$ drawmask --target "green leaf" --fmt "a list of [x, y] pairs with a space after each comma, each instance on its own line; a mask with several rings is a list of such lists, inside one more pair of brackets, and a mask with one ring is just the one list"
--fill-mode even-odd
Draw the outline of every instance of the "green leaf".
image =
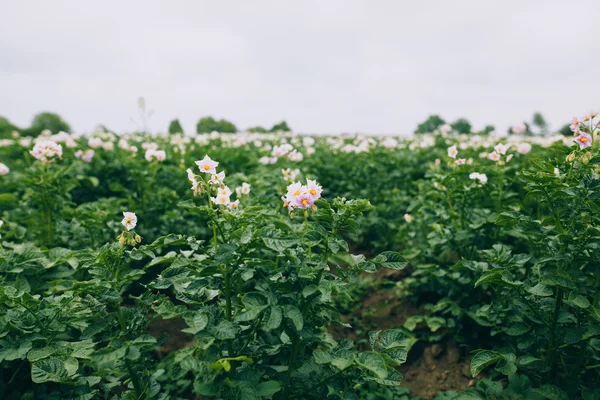
[[357, 268], [358, 268], [368, 273], [375, 273], [376, 271], [376, 267], [374, 263], [369, 261], [364, 261], [357, 264]]
[[266, 324], [265, 325], [263, 329], [266, 331], [268, 331], [276, 329], [280, 326], [282, 321], [283, 315], [281, 308], [277, 306], [274, 306], [270, 308], [270, 314]]
[[56, 352], [57, 350], [56, 348], [47, 346], [42, 348], [34, 349], [30, 350], [27, 354], [27, 357], [28, 361], [33, 362], [46, 358], [50, 356]]
[[518, 366], [526, 366], [535, 362], [540, 361], [540, 359], [532, 356], [522, 356], [518, 358], [516, 363], [517, 363]]
[[297, 331], [301, 331], [303, 328], [304, 322], [302, 314], [298, 308], [294, 306], [290, 305], [286, 305], [284, 308], [284, 315], [285, 317], [290, 319], [294, 325]]
[[260, 383], [256, 388], [258, 395], [263, 397], [272, 395], [277, 392], [281, 390], [281, 386], [279, 382], [275, 381], [265, 381], [267, 382]]
[[528, 289], [527, 291], [532, 294], [538, 296], [544, 297], [551, 296], [553, 293], [552, 289], [541, 283], [539, 283], [534, 286]]
[[234, 339], [240, 329], [237, 325], [230, 321], [222, 320], [214, 329], [214, 337], [220, 340]]
[[485, 283], [488, 283], [501, 281], [502, 277], [502, 275], [501, 271], [495, 270], [490, 270], [492, 271], [487, 271], [483, 273], [483, 274], [475, 283], [475, 288]]
[[372, 261], [373, 262], [381, 265], [386, 268], [397, 270], [401, 270], [405, 268], [408, 264], [407, 260], [398, 253], [390, 251], [385, 251], [376, 256]]
[[549, 384], [545, 384], [538, 388], [533, 389], [534, 392], [542, 396], [547, 399], [552, 400], [568, 400], [568, 395], [556, 386]]
[[69, 373], [65, 367], [65, 363], [57, 358], [53, 357], [46, 359], [40, 360], [32, 364], [31, 371], [31, 378], [34, 383], [55, 382], [59, 383], [68, 381]]
[[568, 299], [569, 302], [578, 307], [584, 309], [588, 308], [591, 304], [587, 298], [581, 295], [574, 292], [570, 292]]
[[494, 351], [484, 350], [479, 352], [472, 358], [470, 366], [471, 372], [473, 377], [475, 377], [485, 368], [490, 365], [498, 362], [504, 360], [504, 356], [500, 353]]
[[377, 378], [383, 379], [387, 378], [388, 374], [388, 370], [385, 362], [383, 358], [380, 354], [373, 352], [364, 352], [360, 353], [357, 359], [357, 364], [366, 369], [374, 373]]
[[317, 364], [327, 364], [331, 362], [332, 361], [332, 357], [329, 353], [319, 349], [317, 349], [313, 352], [313, 356]]
[[209, 320], [208, 315], [202, 311], [198, 311], [193, 313], [191, 312], [186, 312], [183, 317], [185, 321], [189, 327], [181, 330], [181, 331], [186, 333], [195, 334], [205, 329], [208, 324]]

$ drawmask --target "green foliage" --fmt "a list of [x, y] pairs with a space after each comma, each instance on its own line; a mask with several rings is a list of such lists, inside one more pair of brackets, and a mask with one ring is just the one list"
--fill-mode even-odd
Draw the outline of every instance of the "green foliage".
[[286, 121], [282, 121], [279, 123], [274, 125], [269, 131], [270, 132], [290, 132], [291, 130], [288, 125]]
[[219, 120], [215, 120], [214, 118], [209, 116], [200, 119], [197, 124], [196, 128], [196, 132], [201, 133], [209, 133], [214, 131], [222, 133], [233, 133], [237, 132], [236, 126], [232, 123], [228, 121], [223, 119]]
[[245, 131], [249, 132], [254, 133], [264, 133], [268, 132], [268, 130], [261, 126], [256, 126], [254, 127], [249, 128]]
[[178, 119], [175, 119], [170, 122], [168, 130], [168, 133], [172, 134], [177, 133], [184, 133], [184, 131]]
[[63, 120], [60, 116], [54, 113], [48, 112], [43, 112], [36, 115], [33, 119], [30, 127], [22, 130], [22, 134], [28, 136], [36, 136], [40, 134], [43, 130], [48, 130], [55, 134], [61, 131], [66, 132], [70, 132], [71, 128], [68, 123]]
[[459, 132], [457, 133], [467, 134], [471, 133], [472, 126], [471, 125], [469, 121], [463, 118], [462, 118], [455, 120], [451, 125], [454, 131]]
[[0, 116], [0, 138], [10, 138], [13, 131], [18, 130], [18, 128], [14, 125], [7, 119], [3, 117]]
[[447, 122], [438, 115], [430, 115], [426, 120], [418, 125], [414, 133], [431, 133]]

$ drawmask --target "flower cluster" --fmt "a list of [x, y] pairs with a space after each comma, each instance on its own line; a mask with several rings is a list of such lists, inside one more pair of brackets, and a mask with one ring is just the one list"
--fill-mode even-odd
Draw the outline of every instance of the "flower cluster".
[[89, 163], [91, 162], [95, 154], [95, 152], [93, 149], [89, 149], [85, 151], [79, 150], [74, 154], [75, 158], [80, 159], [82, 159], [84, 162]]
[[288, 186], [286, 195], [281, 197], [284, 207], [287, 207], [290, 212], [295, 208], [304, 209], [310, 208], [316, 210], [315, 201], [321, 197], [322, 187], [314, 180], [307, 180], [306, 186], [299, 182], [292, 183]]
[[[213, 204], [225, 206], [231, 209], [237, 209], [240, 203], [240, 200], [231, 201], [231, 196], [232, 192], [230, 188], [224, 184], [225, 172], [223, 171], [217, 173], [216, 168], [219, 164], [219, 163], [213, 160], [206, 154], [203, 159], [195, 162], [201, 172], [205, 174], [210, 174], [210, 178], [208, 179], [208, 185], [213, 185], [216, 189], [216, 196], [214, 197], [210, 196], [210, 199]], [[203, 188], [203, 183], [207, 182], [203, 177], [195, 175], [192, 169], [187, 168], [188, 179], [192, 184], [192, 189], [196, 196]], [[236, 192], [237, 196], [246, 195], [250, 193], [250, 184], [244, 182], [241, 187], [236, 188]]]
[[471, 180], [475, 180], [479, 181], [480, 185], [480, 186], [486, 184], [488, 180], [487, 175], [485, 174], [474, 172], [468, 175]]
[[36, 143], [30, 153], [33, 157], [45, 163], [52, 162], [54, 158], [62, 158], [63, 150], [61, 145], [53, 141], [49, 140], [43, 140]]
[[154, 159], [161, 162], [165, 160], [166, 158], [166, 152], [163, 150], [159, 150], [152, 148], [150, 148], [146, 150], [145, 155], [145, 159], [149, 162], [153, 160]]
[[571, 131], [576, 135], [575, 142], [579, 145], [580, 149], [585, 149], [593, 144], [593, 136], [595, 131], [600, 125], [600, 121], [597, 121], [594, 125], [594, 119], [597, 115], [597, 113], [593, 112], [586, 115], [582, 118], [574, 118], [570, 127]]

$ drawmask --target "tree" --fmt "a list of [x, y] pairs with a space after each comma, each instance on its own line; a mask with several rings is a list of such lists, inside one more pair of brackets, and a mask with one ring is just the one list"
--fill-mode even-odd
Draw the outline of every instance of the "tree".
[[264, 127], [260, 126], [256, 126], [247, 129], [247, 132], [256, 133], [264, 133], [269, 132]]
[[542, 114], [538, 112], [535, 112], [533, 118], [533, 125], [537, 127], [539, 131], [539, 133], [544, 135], [548, 133], [548, 126], [546, 121]]
[[0, 138], [10, 138], [12, 134], [13, 131], [18, 130], [18, 127], [12, 124], [7, 118], [1, 117], [0, 118]]
[[40, 134], [43, 130], [50, 130], [54, 134], [55, 134], [61, 131], [70, 132], [71, 128], [68, 123], [63, 120], [60, 116], [54, 113], [48, 112], [43, 112], [36, 115], [33, 119], [30, 127], [25, 130], [27, 134], [36, 136]]
[[199, 133], [209, 133], [215, 131], [223, 133], [233, 133], [237, 132], [237, 127], [232, 123], [226, 120], [222, 119], [218, 121], [213, 118], [209, 116], [200, 119], [197, 124], [196, 131]]
[[480, 133], [482, 135], [486, 135], [490, 134], [490, 133], [495, 131], [495, 129], [494, 125], [486, 125]]
[[175, 119], [170, 122], [168, 130], [168, 133], [172, 134], [177, 133], [184, 133], [184, 131], [178, 119]]
[[270, 132], [274, 132], [283, 131], [287, 132], [291, 131], [286, 121], [282, 121], [279, 123], [274, 125], [270, 130]]
[[561, 129], [557, 132], [565, 136], [573, 136], [574, 133], [573, 132], [570, 127], [572, 123], [568, 123], [561, 127]]
[[469, 121], [463, 118], [461, 118], [452, 123], [451, 125], [453, 129], [454, 130], [458, 132], [463, 134], [467, 134], [471, 133], [472, 126], [471, 125]]
[[438, 115], [430, 115], [426, 120], [418, 125], [414, 133], [432, 133], [438, 128], [447, 122]]

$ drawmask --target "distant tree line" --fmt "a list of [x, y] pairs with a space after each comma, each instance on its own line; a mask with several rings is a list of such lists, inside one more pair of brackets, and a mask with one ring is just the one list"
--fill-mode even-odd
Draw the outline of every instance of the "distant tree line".
[[42, 131], [47, 129], [55, 133], [62, 131], [70, 132], [71, 128], [68, 123], [63, 120], [59, 115], [49, 112], [43, 112], [35, 115], [29, 127], [23, 128], [17, 126], [13, 124], [6, 118], [0, 116], [0, 138], [10, 138], [13, 131], [17, 131], [24, 136], [38, 136]]
[[[452, 131], [463, 134], [473, 134], [486, 135], [496, 130], [493, 125], [486, 125], [481, 131], [474, 131], [470, 122], [464, 118], [460, 118], [455, 121], [450, 123], [438, 115], [430, 115], [427, 119], [416, 127], [415, 133], [432, 133], [438, 131], [443, 131], [445, 126], [450, 127]], [[551, 133], [549, 126], [543, 116], [540, 112], [535, 112], [531, 121], [523, 121], [518, 127], [519, 133], [526, 135], [547, 135]], [[567, 135], [572, 135], [570, 128], [570, 123], [566, 123], [558, 132]], [[517, 125], [508, 128], [508, 134], [514, 133], [513, 130]]]

